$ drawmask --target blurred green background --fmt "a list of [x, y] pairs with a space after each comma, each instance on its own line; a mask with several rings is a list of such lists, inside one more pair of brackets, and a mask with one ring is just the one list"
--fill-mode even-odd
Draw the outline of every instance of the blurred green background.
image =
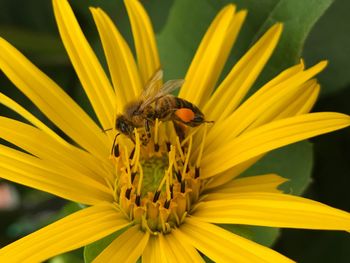
[[[283, 69], [296, 63], [301, 55], [305, 59], [306, 65], [310, 66], [322, 59], [328, 59], [330, 63], [326, 70], [319, 76], [322, 92], [314, 111], [336, 111], [350, 114], [350, 17], [348, 13], [350, 9], [350, 2], [345, 0], [231, 0], [142, 0], [150, 15], [156, 31], [163, 68], [167, 79], [183, 77], [202, 36], [215, 14], [227, 3], [236, 3], [239, 9], [248, 8], [249, 14], [236, 45], [224, 71], [227, 72], [233, 64], [270, 25], [277, 21], [285, 22], [285, 32], [275, 54], [254, 87], [256, 88]], [[337, 132], [312, 139], [310, 143], [300, 143], [272, 153], [260, 164], [252, 168], [250, 172], [278, 172], [283, 176], [293, 179], [287, 189], [296, 194], [303, 192], [303, 195], [350, 212], [350, 193], [348, 189], [350, 185], [350, 129]], [[8, 40], [58, 83], [87, 111], [94, 117], [89, 104], [66, 54], [57, 31], [50, 0], [0, 0], [0, 36]], [[0, 206], [0, 247], [78, 208], [74, 205], [66, 206], [66, 202], [53, 196], [0, 180], [0, 198], [9, 197], [8, 208]], [[350, 262], [350, 239], [347, 233], [298, 230], [283, 230], [279, 233], [274, 232], [274, 236], [279, 235], [273, 247], [282, 253], [299, 262]], [[101, 46], [87, 6], [100, 6], [112, 16], [122, 33], [132, 45], [132, 40], [128, 20], [121, 0], [71, 0], [71, 5], [89, 40], [104, 65], [105, 63]], [[48, 122], [38, 109], [33, 105], [0, 73], [0, 83], [1, 91], [20, 103], [36, 115]], [[51, 260], [53, 262], [78, 262], [83, 260], [80, 251]], [[0, 106], [0, 114], [21, 119], [12, 112]], [[257, 241], [267, 244], [272, 241], [266, 241], [263, 233], [261, 238], [256, 237]]]

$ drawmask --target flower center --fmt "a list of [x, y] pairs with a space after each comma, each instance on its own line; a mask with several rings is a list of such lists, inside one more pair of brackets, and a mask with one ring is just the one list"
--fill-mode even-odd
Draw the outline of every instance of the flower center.
[[143, 128], [134, 129], [135, 142], [131, 147], [129, 138], [120, 138], [124, 136], [118, 136], [115, 143], [114, 152], [112, 159], [115, 165], [116, 171], [114, 186], [114, 195], [115, 201], [120, 210], [132, 221], [136, 224], [140, 224], [143, 230], [156, 234], [159, 232], [166, 233], [170, 232], [173, 227], [179, 226], [190, 211], [199, 198], [202, 183], [199, 175], [200, 169], [199, 165], [204, 142], [204, 138], [195, 138], [200, 142], [200, 146], [193, 150], [193, 134], [200, 129], [205, 138], [206, 131], [206, 125], [195, 129], [183, 127], [185, 136], [181, 133], [183, 139], [180, 139], [171, 122], [160, 123], [156, 120], [150, 139], [146, 145], [142, 145], [142, 137], [146, 136]]

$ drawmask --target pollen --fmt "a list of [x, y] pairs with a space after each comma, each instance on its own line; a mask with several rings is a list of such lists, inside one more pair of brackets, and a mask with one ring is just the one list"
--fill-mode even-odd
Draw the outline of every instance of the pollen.
[[[118, 155], [112, 153], [111, 158], [116, 169], [114, 188], [114, 193], [115, 202], [119, 209], [123, 211], [128, 218], [136, 224], [140, 224], [142, 229], [156, 235], [159, 233], [169, 233], [172, 229], [181, 225], [187, 215], [190, 213], [193, 206], [198, 200], [201, 192], [203, 182], [200, 179], [200, 161], [202, 154], [202, 147], [198, 150], [193, 148], [193, 133], [188, 132], [187, 137], [182, 140], [177, 135], [173, 126], [168, 123], [162, 123], [157, 120], [152, 129], [151, 139], [147, 145], [143, 145], [140, 139], [145, 131], [141, 128], [134, 130], [135, 140], [131, 147], [124, 143], [124, 138], [116, 141], [114, 147], [119, 149]], [[195, 128], [204, 130], [200, 133], [205, 140], [206, 129], [206, 126]]]
[[175, 113], [176, 116], [181, 120], [186, 123], [191, 121], [194, 120], [195, 116], [194, 112], [190, 109], [186, 108], [180, 108], [182, 109], [178, 109]]

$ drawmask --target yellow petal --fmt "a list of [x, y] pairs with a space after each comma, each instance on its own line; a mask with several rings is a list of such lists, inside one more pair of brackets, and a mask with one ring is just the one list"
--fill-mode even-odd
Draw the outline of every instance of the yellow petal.
[[20, 90], [48, 117], [51, 121], [74, 141], [83, 148], [97, 155], [104, 156], [108, 155], [110, 146], [106, 136], [83, 110], [55, 83], [37, 68], [18, 51], [6, 41], [0, 38], [0, 68], [14, 84]]
[[30, 125], [4, 117], [0, 117], [0, 137], [5, 140], [6, 140], [43, 160], [47, 160], [64, 167], [79, 171], [96, 180], [103, 181], [107, 178], [112, 179], [112, 174], [107, 173], [102, 165], [111, 166], [106, 157], [105, 160], [93, 159], [92, 156], [81, 150], [80, 150], [73, 146], [68, 145], [64, 145], [60, 143], [47, 134]]
[[241, 163], [233, 167], [232, 167], [225, 171], [218, 174], [214, 177], [211, 178], [205, 186], [207, 190], [208, 189], [214, 188], [225, 184], [229, 182], [241, 174], [255, 163], [262, 158], [263, 155], [262, 155], [255, 157]]
[[212, 120], [219, 121], [220, 119], [224, 119], [236, 108], [252, 86], [266, 64], [278, 42], [283, 28], [282, 24], [276, 24], [268, 30], [250, 50], [238, 61], [207, 103], [206, 104], [203, 110], [208, 120]]
[[179, 94], [180, 97], [190, 101], [200, 107], [201, 107], [203, 102], [209, 97], [217, 81], [238, 33], [244, 19], [246, 13], [244, 12], [239, 14], [239, 19], [235, 20], [235, 5], [229, 5], [222, 9], [213, 21], [202, 40], [188, 71], [185, 78], [185, 82]]
[[320, 92], [320, 85], [316, 83], [313, 86], [308, 89], [282, 111], [280, 113], [275, 119], [280, 119], [296, 115], [304, 114], [310, 112], [314, 105], [317, 99]]
[[163, 234], [159, 234], [159, 236], [150, 236], [149, 240], [142, 255], [142, 262], [145, 263], [160, 263], [167, 262], [167, 255], [164, 250], [161, 246], [160, 242], [160, 237]]
[[[207, 151], [213, 150], [214, 145], [216, 148], [222, 144], [226, 144], [227, 140], [233, 139], [241, 133], [246, 132], [247, 128], [255, 124], [256, 123], [255, 127], [260, 124], [262, 124], [270, 121], [292, 102], [306, 89], [310, 88], [313, 84], [314, 81], [306, 82], [311, 78], [318, 73], [323, 70], [327, 63], [325, 62], [320, 62], [320, 63], [305, 71], [300, 72], [278, 84], [273, 86], [268, 84], [259, 90], [240, 106], [236, 111], [223, 121], [216, 123], [208, 133], [206, 140], [207, 147], [206, 148]], [[225, 138], [225, 141], [220, 141], [220, 138]]]
[[205, 262], [203, 259], [196, 250], [191, 243], [184, 242], [180, 237], [173, 232], [167, 235], [166, 236], [165, 234], [163, 238], [160, 238], [162, 244], [162, 248], [164, 248], [167, 256], [167, 260], [169, 263], [186, 262]]
[[211, 177], [236, 165], [257, 156], [277, 148], [299, 141], [346, 127], [350, 125], [350, 117], [346, 115], [338, 113], [326, 113], [314, 113], [306, 114], [275, 121], [259, 127], [244, 134], [230, 141], [227, 141], [225, 145], [221, 147], [212, 153], [205, 151], [203, 155], [202, 164], [202, 174], [203, 178]]
[[[289, 93], [281, 94], [283, 97], [275, 96], [280, 98], [275, 103], [265, 102], [271, 107], [267, 108], [264, 108], [264, 110], [259, 112], [262, 115], [259, 117], [255, 117], [254, 120], [252, 119], [249, 125], [245, 128], [244, 132], [247, 132], [262, 125], [277, 119], [281, 119], [281, 114], [286, 117], [289, 117], [297, 115], [303, 105], [299, 102], [300, 98], [306, 101], [311, 94], [314, 89], [317, 85], [317, 81], [314, 79], [312, 79], [299, 86], [294, 90]], [[287, 111], [290, 115], [283, 113]], [[288, 92], [288, 88], [284, 90]], [[298, 106], [301, 108], [294, 108]]]
[[102, 238], [116, 231], [125, 227], [129, 224], [120, 213], [118, 213], [114, 206], [109, 204], [101, 204], [81, 210], [49, 225], [1, 249], [0, 250], [0, 262], [14, 263], [15, 262], [27, 262], [29, 263], [42, 262], [56, 255], [78, 248]]
[[282, 192], [276, 188], [288, 180], [275, 174], [267, 174], [265, 175], [261, 175], [245, 177], [232, 180], [232, 181], [213, 189], [208, 190], [208, 199], [204, 200], [209, 200], [215, 199], [215, 194], [222, 194], [223, 197], [225, 194], [232, 193], [256, 192], [278, 192], [276, 193]]
[[350, 228], [350, 214], [344, 211], [330, 207], [321, 203], [300, 197], [276, 193], [251, 192], [251, 193], [226, 194], [226, 196], [222, 196], [218, 199], [201, 203], [193, 215], [199, 219], [208, 222], [215, 223], [242, 224], [266, 226], [273, 227], [302, 228], [311, 229], [336, 230], [343, 230], [348, 231]]
[[31, 155], [0, 145], [0, 166], [1, 170], [0, 177], [21, 184], [34, 188], [77, 202], [85, 204], [95, 204], [102, 201], [113, 201], [113, 192], [104, 184], [93, 179], [82, 173], [56, 164], [51, 162], [41, 160]]
[[248, 263], [257, 262], [261, 263], [264, 262], [269, 262], [273, 263], [278, 262], [293, 262], [293, 261], [274, 251], [266, 247], [260, 245], [249, 240], [234, 234], [219, 227], [212, 224], [206, 223], [196, 219], [187, 217], [184, 224], [174, 231], [174, 235], [177, 235], [179, 240], [191, 244], [208, 257], [215, 262], [235, 262], [239, 263], [244, 262]]
[[[296, 115], [304, 114], [309, 112], [315, 103], [317, 98], [320, 91], [320, 88], [318, 84], [313, 84], [300, 94], [293, 102], [288, 105], [279, 113], [275, 117], [270, 115], [270, 118], [273, 117], [274, 120], [281, 119]], [[206, 188], [211, 188], [226, 184], [226, 183], [231, 181], [250, 167], [259, 160], [263, 156], [259, 156], [251, 159], [242, 163], [223, 172], [214, 177], [206, 186]], [[267, 117], [259, 119], [252, 125], [246, 130], [248, 130], [260, 125], [260, 124], [268, 122]]]
[[126, 6], [132, 29], [137, 57], [138, 64], [142, 79], [142, 83], [144, 86], [147, 82], [160, 67], [159, 55], [158, 52], [155, 39], [155, 36], [150, 19], [142, 6], [138, 0], [125, 0], [124, 2]]
[[91, 47], [87, 41], [81, 29], [67, 0], [53, 0], [53, 5], [55, 17], [62, 40], [80, 81], [86, 93], [103, 128], [104, 129], [112, 128], [114, 126], [115, 110], [115, 95], [109, 81]]
[[119, 262], [132, 263], [136, 262], [143, 252], [148, 242], [150, 236], [149, 232], [144, 232], [140, 229], [140, 225], [135, 225], [124, 232], [113, 241], [93, 262], [98, 263]]
[[139, 96], [142, 88], [139, 74], [137, 66], [131, 51], [126, 42], [107, 14], [99, 8], [90, 8], [102, 42], [114, 88], [116, 92], [117, 108], [117, 112], [121, 112], [123, 109], [125, 104], [133, 100]]
[[69, 144], [65, 141], [46, 125], [28, 111], [20, 105], [8, 97], [1, 93], [0, 94], [0, 103], [7, 107], [11, 109], [27, 120], [34, 125], [43, 131], [48, 134], [59, 142], [65, 145]]

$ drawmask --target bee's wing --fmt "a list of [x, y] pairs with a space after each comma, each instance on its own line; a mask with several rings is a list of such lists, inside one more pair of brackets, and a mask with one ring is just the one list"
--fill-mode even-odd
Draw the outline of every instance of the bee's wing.
[[155, 95], [151, 97], [149, 97], [145, 100], [143, 102], [140, 106], [140, 110], [143, 110], [146, 106], [163, 97], [180, 87], [181, 87], [184, 82], [184, 80], [182, 79], [179, 79], [175, 80], [171, 80], [167, 81]]
[[160, 68], [159, 70], [155, 72], [155, 73], [152, 77], [148, 82], [145, 87], [141, 95], [141, 99], [142, 101], [146, 101], [156, 96], [156, 95], [159, 91], [161, 88], [162, 80], [163, 76], [163, 72]]
[[159, 94], [160, 96], [160, 97], [170, 93], [177, 89], [183, 85], [184, 81], [183, 79], [177, 79], [173, 80], [170, 80], [165, 83], [162, 87], [161, 89], [156, 96], [157, 98]]

